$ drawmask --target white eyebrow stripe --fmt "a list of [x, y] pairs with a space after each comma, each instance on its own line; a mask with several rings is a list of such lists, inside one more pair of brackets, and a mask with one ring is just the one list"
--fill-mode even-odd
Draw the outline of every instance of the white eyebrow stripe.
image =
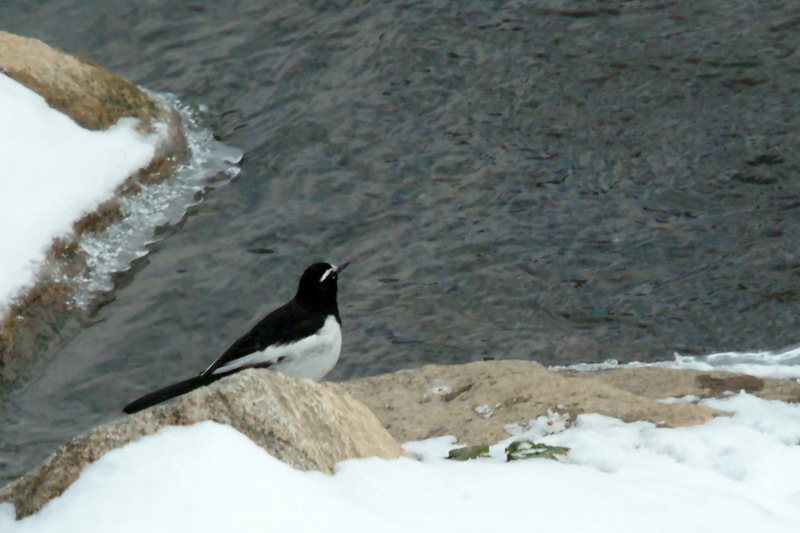
[[327, 278], [329, 276], [336, 271], [336, 267], [332, 265], [332, 267], [325, 272], [320, 279], [320, 283], [324, 282]]

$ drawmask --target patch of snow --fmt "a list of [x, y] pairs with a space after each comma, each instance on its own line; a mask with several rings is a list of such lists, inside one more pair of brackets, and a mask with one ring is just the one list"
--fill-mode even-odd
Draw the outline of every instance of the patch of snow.
[[494, 410], [490, 406], [483, 404], [484, 405], [479, 405], [474, 408], [474, 411], [479, 415], [484, 418], [490, 418], [494, 414]]
[[719, 370], [768, 378], [796, 379], [800, 383], [800, 347], [794, 346], [783, 350], [755, 352], [728, 352], [711, 354], [703, 356], [686, 356], [679, 354], [674, 354], [674, 360], [650, 363], [638, 362], [620, 363], [616, 360], [611, 359], [598, 363], [583, 363], [566, 366], [551, 366], [553, 370], [564, 370], [593, 371], [623, 368], [633, 368], [652, 367], [678, 369], [690, 369], [706, 371]]
[[[582, 415], [572, 424], [543, 436], [539, 426], [491, 447], [489, 458], [458, 462], [443, 459], [456, 445], [452, 436], [407, 443], [404, 447], [422, 460], [359, 459], [340, 462], [333, 476], [295, 470], [275, 459], [230, 427], [208, 422], [186, 427], [171, 427], [112, 452], [86, 468], [79, 479], [63, 495], [47, 504], [38, 514], [16, 522], [10, 504], [0, 505], [0, 530], [5, 533], [204, 532], [235, 531], [239, 533], [268, 531], [435, 532], [447, 529], [474, 532], [531, 528], [539, 532], [588, 531], [603, 533], [672, 533], [676, 531], [793, 533], [800, 530], [800, 492], [796, 467], [800, 462], [800, 406], [739, 394], [726, 399], [702, 401], [707, 405], [732, 412], [734, 416], [687, 428], [659, 428], [648, 422], [627, 423], [600, 415]], [[505, 463], [504, 449], [511, 441], [532, 437], [550, 446], [566, 446], [571, 449], [563, 460], [533, 459]]]

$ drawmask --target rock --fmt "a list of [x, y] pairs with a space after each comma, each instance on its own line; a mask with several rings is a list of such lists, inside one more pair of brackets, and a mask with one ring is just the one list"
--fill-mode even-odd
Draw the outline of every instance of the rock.
[[502, 361], [479, 362], [453, 366], [430, 366], [357, 380], [343, 384], [346, 390], [369, 407], [399, 443], [444, 435], [455, 435], [461, 444], [472, 445], [497, 442], [509, 436], [504, 426], [511, 424], [523, 424], [551, 411], [570, 414], [572, 419], [582, 413], [598, 413], [629, 421], [646, 420], [665, 427], [685, 426], [699, 424], [727, 413], [704, 406], [689, 403], [665, 404], [652, 397], [632, 393], [615, 384], [605, 383], [586, 372], [579, 380], [550, 370], [535, 362], [506, 360]]
[[705, 371], [682, 369], [668, 369], [651, 367], [625, 368], [594, 372], [564, 371], [562, 375], [579, 378], [597, 380], [629, 392], [652, 399], [657, 399], [692, 395], [701, 398], [716, 397], [725, 392], [738, 392], [742, 390], [768, 400], [779, 400], [796, 403], [800, 401], [800, 384], [793, 380], [765, 378], [719, 371]]
[[133, 84], [92, 62], [55, 49], [40, 41], [0, 31], [0, 70], [43, 97], [50, 106], [73, 118], [82, 127], [93, 130], [104, 130], [116, 123], [122, 117], [132, 116], [140, 119], [146, 124], [163, 119], [163, 110], [147, 95]]
[[0, 501], [14, 503], [18, 519], [35, 513], [50, 500], [60, 495], [79, 476], [82, 469], [108, 452], [152, 433], [167, 425], [187, 425], [206, 420], [227, 424], [246, 435], [272, 455], [294, 467], [303, 470], [316, 470], [331, 474], [337, 462], [350, 458], [377, 456], [388, 459], [399, 457], [404, 451], [368, 409], [345, 392], [341, 386], [331, 383], [316, 384], [308, 380], [299, 380], [266, 370], [254, 369], [241, 372], [166, 403], [130, 416], [118, 419], [82, 434], [60, 448], [40, 465], [18, 480], [0, 490]]

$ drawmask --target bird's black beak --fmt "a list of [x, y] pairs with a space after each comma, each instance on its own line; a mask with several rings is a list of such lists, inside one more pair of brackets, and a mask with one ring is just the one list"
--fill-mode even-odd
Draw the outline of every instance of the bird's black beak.
[[337, 267], [337, 268], [335, 272], [337, 275], [343, 271], [350, 263], [351, 262], [346, 262]]

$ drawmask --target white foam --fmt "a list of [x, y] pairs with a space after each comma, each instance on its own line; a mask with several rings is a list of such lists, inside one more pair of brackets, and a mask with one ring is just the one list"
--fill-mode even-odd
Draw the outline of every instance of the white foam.
[[704, 370], [703, 371], [720, 370], [751, 375], [761, 377], [800, 379], [800, 347], [793, 346], [782, 350], [753, 352], [723, 352], [700, 356], [690, 356], [674, 353], [674, 360], [670, 361], [647, 363], [642, 362], [620, 363], [615, 360], [611, 359], [598, 363], [583, 363], [566, 366], [552, 366], [553, 370], [563, 370], [568, 369], [582, 371], [593, 371], [620, 368], [658, 367], [663, 368]]

